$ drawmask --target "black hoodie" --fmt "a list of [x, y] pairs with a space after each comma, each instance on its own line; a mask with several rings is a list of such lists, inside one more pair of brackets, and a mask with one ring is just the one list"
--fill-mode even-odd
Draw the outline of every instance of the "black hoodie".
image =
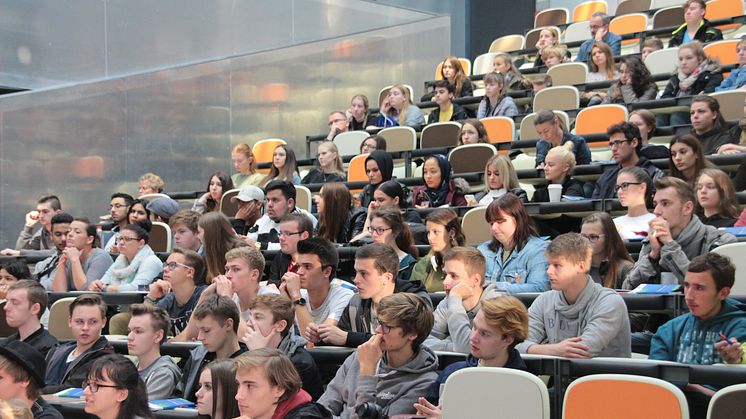
[[370, 203], [373, 199], [373, 195], [378, 186], [382, 183], [392, 179], [393, 171], [393, 160], [390, 154], [384, 151], [376, 150], [371, 153], [366, 159], [366, 165], [369, 160], [375, 160], [382, 175], [382, 181], [376, 185], [370, 184], [365, 186], [363, 190], [360, 194], [360, 203], [362, 208], [367, 208]]

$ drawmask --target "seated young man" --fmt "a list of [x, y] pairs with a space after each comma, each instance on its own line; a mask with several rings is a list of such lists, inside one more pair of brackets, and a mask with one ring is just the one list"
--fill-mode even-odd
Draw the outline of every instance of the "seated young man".
[[99, 240], [95, 226], [86, 218], [76, 218], [70, 225], [70, 229], [66, 242], [66, 247], [63, 251], [58, 264], [52, 284], [52, 290], [59, 292], [63, 292], [79, 290], [87, 290], [93, 281], [102, 278], [113, 262], [109, 253], [99, 247]]
[[127, 346], [129, 355], [138, 357], [136, 364], [139, 374], [146, 386], [149, 400], [159, 400], [169, 398], [174, 392], [175, 388], [181, 377], [181, 371], [169, 356], [162, 356], [160, 352], [160, 345], [164, 341], [171, 324], [167, 313], [161, 308], [148, 304], [132, 304], [129, 310], [130, 318], [128, 327]]
[[208, 363], [216, 359], [234, 358], [247, 350], [246, 346], [240, 342], [237, 335], [240, 315], [237, 306], [229, 297], [215, 294], [206, 297], [195, 309], [192, 316], [197, 332], [197, 340], [203, 344], [191, 350], [189, 358], [183, 370], [183, 375], [176, 389], [176, 394], [191, 401], [196, 401], [195, 393], [198, 386], [198, 378], [203, 367]]
[[482, 300], [481, 309], [474, 319], [470, 336], [470, 351], [465, 361], [460, 361], [452, 364], [445, 368], [430, 388], [425, 397], [421, 397], [417, 405], [418, 414], [429, 417], [441, 415], [439, 400], [441, 387], [452, 373], [464, 368], [480, 366], [485, 367], [512, 368], [526, 371], [527, 367], [515, 346], [523, 341], [528, 336], [528, 312], [524, 304], [516, 298], [511, 296], [501, 296], [493, 299]]
[[129, 223], [129, 210], [135, 200], [131, 195], [121, 192], [117, 192], [112, 194], [109, 205], [111, 220], [115, 224], [111, 231], [111, 234], [104, 246], [104, 250], [107, 252], [118, 252], [117, 246], [119, 234], [124, 227]]
[[195, 211], [189, 210], [180, 210], [173, 215], [169, 220], [169, 225], [173, 233], [174, 247], [184, 249], [188, 249], [199, 253], [202, 246], [197, 234], [198, 226], [197, 224], [201, 214]]
[[288, 272], [297, 272], [298, 266], [298, 258], [297, 245], [299, 241], [305, 240], [313, 236], [313, 226], [309, 218], [302, 214], [296, 213], [292, 213], [284, 216], [280, 221], [279, 243], [281, 252], [276, 255], [272, 261], [268, 280], [268, 284], [275, 284], [278, 288], [281, 284], [283, 275]]
[[55, 275], [59, 260], [64, 250], [67, 246], [67, 236], [71, 228], [70, 225], [74, 219], [70, 214], [64, 213], [58, 213], [52, 217], [51, 224], [51, 237], [55, 250], [53, 254], [47, 258], [35, 264], [32, 274], [33, 278], [37, 280], [46, 290], [51, 290], [53, 280]]
[[301, 377], [303, 389], [310, 394], [313, 400], [317, 400], [323, 392], [323, 385], [319, 370], [314, 360], [305, 348], [306, 340], [292, 333], [294, 322], [295, 312], [292, 303], [283, 296], [271, 294], [257, 296], [250, 305], [251, 317], [246, 333], [242, 339], [250, 351], [262, 348], [269, 348], [278, 349], [289, 357]]
[[[51, 256], [54, 252], [54, 246], [51, 237], [51, 218], [56, 214], [61, 213], [61, 204], [59, 198], [54, 195], [41, 197], [37, 202], [36, 209], [26, 214], [24, 227], [20, 233], [16, 243], [16, 249], [5, 249], [0, 252], [0, 255], [9, 256], [21, 256], [25, 257], [32, 256]], [[41, 228], [34, 233], [33, 230], [38, 223]]]
[[468, 115], [464, 108], [452, 102], [455, 92], [455, 86], [446, 80], [439, 80], [434, 83], [434, 93], [433, 100], [438, 106], [432, 110], [428, 117], [427, 125], [439, 122], [458, 121], [468, 119]]
[[46, 402], [41, 396], [41, 389], [45, 384], [44, 378], [46, 367], [44, 359], [39, 352], [29, 345], [21, 341], [8, 339], [0, 342], [0, 394], [0, 400], [20, 400], [30, 409], [34, 419], [62, 419], [63, 417], [57, 410]]
[[296, 191], [295, 187], [291, 182], [279, 180], [274, 180], [265, 185], [266, 201], [266, 213], [258, 219], [254, 225], [249, 227], [244, 240], [252, 246], [258, 242], [262, 250], [280, 250], [279, 239], [280, 221], [286, 214], [295, 213], [303, 214], [307, 216], [315, 227], [317, 221], [315, 217], [304, 209], [297, 208], [295, 204], [296, 198]]
[[30, 345], [40, 353], [45, 358], [49, 351], [58, 345], [58, 340], [53, 336], [41, 325], [40, 320], [48, 304], [48, 297], [46, 291], [38, 282], [31, 280], [20, 280], [11, 284], [8, 289], [4, 308], [6, 321], [9, 326], [19, 330], [6, 339], [11, 340], [19, 340]]
[[61, 344], [49, 352], [47, 357], [46, 386], [43, 390], [43, 394], [51, 394], [67, 388], [80, 388], [87, 376], [94, 361], [102, 356], [114, 352], [101, 332], [106, 323], [106, 316], [107, 306], [99, 295], [93, 294], [84, 294], [77, 297], [69, 306], [69, 325], [75, 341]]
[[381, 300], [378, 312], [379, 323], [372, 338], [346, 359], [318, 402], [340, 418], [372, 417], [371, 411], [379, 411], [382, 417], [415, 413], [414, 404], [420, 395], [425, 394], [437, 377], [438, 359], [432, 350], [422, 345], [434, 323], [432, 311], [422, 298], [410, 293], [395, 293]]
[[478, 249], [471, 247], [454, 247], [444, 255], [444, 272], [446, 276], [444, 283], [446, 298], [439, 303], [434, 313], [434, 325], [429, 337], [425, 340], [424, 344], [434, 350], [458, 352], [468, 354], [470, 345], [469, 338], [473, 321], [481, 306], [482, 301], [500, 295], [493, 282], [483, 289], [486, 266], [485, 258]]
[[356, 252], [354, 265], [356, 273], [354, 283], [359, 290], [350, 300], [337, 325], [321, 324], [308, 334], [312, 342], [340, 346], [357, 347], [369, 340], [378, 325], [378, 319], [376, 315], [380, 301], [384, 298], [398, 292], [404, 292], [415, 293], [431, 305], [430, 298], [424, 286], [418, 281], [409, 281], [398, 278], [399, 260], [395, 250], [390, 246], [380, 243], [374, 243], [359, 248]]
[[298, 267], [297, 272], [288, 272], [283, 275], [280, 291], [293, 302], [295, 308], [297, 329], [307, 336], [316, 335], [319, 324], [336, 325], [341, 317], [345, 308], [354, 294], [352, 290], [343, 286], [338, 282], [333, 282], [336, 272], [339, 260], [336, 246], [328, 240], [320, 238], [310, 238], [297, 243], [298, 259]]
[[522, 353], [558, 356], [571, 358], [616, 357], [630, 357], [631, 353], [630, 327], [626, 305], [621, 297], [613, 290], [594, 282], [588, 273], [591, 265], [592, 249], [590, 242], [580, 234], [568, 233], [559, 236], [550, 243], [545, 252], [548, 262], [547, 273], [553, 290], [540, 294], [529, 309], [529, 337], [516, 348]]

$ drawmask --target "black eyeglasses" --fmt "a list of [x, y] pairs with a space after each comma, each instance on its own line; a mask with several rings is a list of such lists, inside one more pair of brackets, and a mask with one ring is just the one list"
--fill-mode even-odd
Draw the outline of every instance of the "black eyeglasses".
[[100, 387], [101, 388], [120, 388], [120, 386], [112, 385], [99, 384], [91, 381], [89, 380], [84, 380], [82, 383], [82, 388], [84, 389], [87, 387], [89, 387], [92, 393], [97, 393]]
[[372, 234], [375, 233], [379, 235], [382, 235], [386, 232], [384, 231], [392, 230], [392, 228], [384, 228], [380, 227], [378, 228], [368, 227], [368, 232]]
[[623, 183], [615, 185], [615, 189], [616, 191], [623, 190], [627, 190], [630, 185], [640, 185], [643, 183], [641, 182], [623, 182]]
[[181, 263], [175, 262], [164, 262], [163, 265], [163, 269], [169, 268], [167, 269], [171, 270], [175, 270], [178, 266], [183, 267], [188, 269], [192, 267], [189, 266]]
[[612, 148], [618, 147], [625, 143], [627, 143], [631, 141], [629, 140], [623, 140], [619, 141], [610, 141], [609, 143], [609, 147]]
[[383, 333], [384, 334], [386, 334], [390, 333], [391, 329], [396, 326], [391, 326], [387, 325], [379, 320], [379, 326], [380, 326]]

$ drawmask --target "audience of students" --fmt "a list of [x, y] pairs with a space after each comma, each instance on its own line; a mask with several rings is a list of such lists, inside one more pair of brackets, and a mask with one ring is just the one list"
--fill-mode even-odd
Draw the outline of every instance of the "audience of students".
[[669, 148], [670, 152], [669, 163], [670, 176], [681, 179], [688, 183], [693, 188], [702, 168], [713, 166], [710, 162], [705, 159], [701, 143], [697, 138], [690, 134], [686, 134], [679, 136], [674, 136], [669, 143]]
[[301, 179], [298, 171], [296, 155], [292, 148], [284, 144], [278, 144], [274, 150], [269, 174], [262, 180], [261, 185], [266, 186], [270, 181], [278, 180], [290, 182], [293, 184], [301, 184]]
[[302, 214], [295, 213], [285, 215], [280, 221], [280, 229], [279, 236], [280, 252], [273, 258], [268, 278], [268, 284], [274, 284], [278, 289], [282, 282], [282, 277], [288, 272], [297, 272], [298, 268], [298, 255], [297, 246], [298, 242], [312, 237], [313, 233], [313, 227], [309, 218]]
[[746, 84], [746, 35], [742, 35], [736, 47], [736, 52], [738, 63], [738, 68], [732, 70], [728, 76], [715, 90], [716, 92], [740, 89]]
[[351, 98], [350, 106], [345, 113], [349, 122], [348, 129], [350, 131], [364, 130], [368, 127], [374, 125], [375, 121], [375, 116], [370, 113], [369, 108], [369, 99], [364, 94], [357, 94]]
[[539, 74], [531, 79], [532, 92], [534, 95], [545, 88], [554, 86], [553, 84], [551, 76], [546, 74]]
[[536, 168], [543, 168], [545, 156], [551, 148], [564, 144], [570, 141], [573, 143], [573, 153], [575, 154], [576, 164], [589, 164], [591, 161], [591, 154], [590, 149], [582, 137], [572, 134], [566, 131], [559, 119], [551, 110], [540, 110], [535, 116], [533, 123], [536, 130], [540, 137], [536, 145]]
[[562, 185], [561, 196], [573, 196], [584, 197], [584, 192], [583, 183], [570, 176], [575, 166], [575, 156], [572, 151], [572, 144], [568, 142], [563, 145], [554, 147], [550, 149], [545, 158], [544, 171], [544, 176], [549, 184], [536, 185], [531, 202], [550, 202], [548, 185], [553, 184], [557, 184]]
[[703, 224], [710, 225], [718, 228], [723, 227], [732, 227], [740, 214], [741, 210], [736, 197], [732, 182], [726, 173], [719, 169], [715, 168], [704, 168], [700, 173], [697, 180], [695, 189], [697, 195], [696, 212]]
[[695, 40], [702, 43], [707, 43], [723, 39], [722, 31], [711, 25], [705, 17], [706, 11], [706, 2], [703, 0], [687, 0], [684, 4], [684, 23], [673, 31], [668, 46], [670, 48], [684, 45]]
[[512, 117], [520, 113], [512, 97], [507, 95], [507, 87], [504, 76], [500, 73], [489, 73], [484, 76], [483, 80], [485, 87], [485, 93], [484, 97], [480, 103], [477, 112], [477, 119], [481, 119], [489, 117], [502, 116]]
[[468, 115], [467, 111], [459, 105], [452, 102], [455, 94], [455, 86], [446, 80], [439, 80], [434, 83], [434, 95], [432, 100], [438, 105], [430, 113], [427, 118], [427, 125], [440, 122], [459, 121], [467, 119]]
[[444, 255], [454, 247], [464, 246], [465, 238], [458, 216], [452, 209], [438, 209], [428, 214], [425, 220], [428, 242], [430, 246], [430, 252], [419, 260], [414, 267], [410, 279], [421, 282], [429, 292], [443, 291], [446, 274], [444, 270]]
[[198, 237], [203, 246], [204, 252], [204, 258], [207, 269], [206, 283], [210, 284], [214, 278], [225, 273], [225, 255], [229, 250], [247, 245], [237, 237], [229, 221], [226, 216], [219, 212], [211, 212], [200, 217], [198, 223]]
[[373, 200], [369, 203], [366, 217], [362, 232], [352, 238], [351, 242], [354, 242], [371, 237], [370, 224], [372, 216], [375, 210], [383, 208], [393, 208], [399, 211], [402, 215], [403, 220], [412, 228], [422, 223], [422, 217], [413, 209], [408, 207], [407, 197], [406, 195], [410, 190], [393, 179], [388, 181], [383, 182], [378, 186], [373, 194]]
[[374, 243], [379, 243], [387, 245], [396, 251], [399, 261], [399, 269], [397, 277], [404, 280], [409, 280], [414, 266], [417, 260], [418, 254], [409, 226], [404, 222], [400, 211], [393, 208], [382, 208], [376, 210], [372, 213], [370, 225], [368, 228]]
[[231, 158], [233, 166], [237, 173], [231, 176], [234, 187], [240, 189], [247, 186], [260, 184], [265, 176], [257, 171], [257, 163], [253, 154], [251, 147], [246, 144], [238, 144], [231, 150]]
[[522, 353], [559, 356], [569, 358], [591, 358], [600, 356], [629, 358], [631, 354], [630, 324], [628, 318], [627, 307], [623, 300], [615, 291], [595, 282], [589, 274], [591, 267], [593, 249], [588, 240], [577, 233], [568, 233], [559, 236], [552, 241], [546, 249], [546, 256], [548, 263], [547, 273], [551, 283], [552, 290], [539, 295], [529, 308], [529, 331], [527, 339], [516, 347]]
[[658, 88], [649, 70], [638, 56], [624, 56], [621, 60], [618, 80], [611, 85], [607, 91], [603, 99], [603, 103], [629, 104], [644, 101], [654, 100], [658, 92]]
[[592, 61], [593, 55], [593, 48], [601, 42], [609, 46], [609, 51], [612, 56], [617, 56], [621, 54], [621, 36], [610, 32], [609, 25], [612, 18], [603, 12], [596, 12], [592, 14], [589, 22], [589, 26], [591, 34], [591, 38], [582, 43], [576, 57], [575, 61], [580, 62], [587, 62]]
[[506, 155], [500, 154], [496, 154], [488, 159], [485, 165], [484, 179], [485, 183], [485, 190], [476, 194], [474, 198], [478, 205], [488, 205], [496, 199], [508, 193], [516, 195], [522, 202], [527, 203], [528, 199], [526, 192], [521, 188], [518, 179], [517, 174], [510, 159]]
[[314, 197], [319, 218], [317, 229], [317, 236], [338, 244], [346, 244], [359, 235], [363, 230], [367, 215], [365, 211], [361, 208], [353, 206], [351, 193], [343, 183], [333, 182], [326, 184], [320, 189], [320, 193]]
[[592, 256], [589, 274], [595, 282], [612, 289], [621, 289], [624, 280], [634, 265], [634, 261], [627, 250], [609, 214], [601, 212], [597, 212], [583, 218], [581, 225], [581, 235], [590, 242], [592, 249]]
[[109, 253], [99, 247], [99, 238], [97, 234], [95, 225], [85, 218], [76, 218], [70, 225], [70, 229], [66, 242], [67, 247], [62, 251], [52, 284], [52, 290], [59, 292], [88, 290], [93, 281], [102, 278], [113, 262]]
[[462, 124], [457, 145], [461, 145], [481, 143], [489, 143], [489, 139], [484, 125], [476, 119], [466, 119]]
[[452, 167], [446, 156], [439, 154], [435, 154], [427, 157], [423, 165], [423, 175], [424, 185], [415, 186], [412, 190], [412, 202], [415, 207], [422, 208], [437, 208], [443, 206], [466, 206], [467, 204], [463, 191], [452, 178]]
[[67, 237], [71, 228], [70, 226], [74, 219], [70, 214], [64, 213], [58, 213], [53, 216], [51, 222], [51, 236], [55, 251], [52, 255], [45, 259], [36, 263], [32, 272], [32, 277], [38, 281], [46, 290], [52, 290], [52, 282], [55, 276], [59, 261], [67, 245]]
[[540, 32], [538, 40], [535, 47], [538, 51], [534, 63], [534, 68], [546, 65], [543, 58], [544, 52], [546, 49], [555, 47], [559, 45], [559, 34], [552, 28], [543, 28]]
[[654, 193], [653, 182], [646, 170], [636, 166], [621, 169], [616, 180], [616, 191], [620, 204], [627, 209], [627, 213], [614, 219], [614, 223], [619, 234], [623, 240], [646, 238], [649, 227], [649, 222], [656, 217], [647, 209], [653, 207], [653, 197]]
[[701, 143], [704, 155], [715, 154], [721, 146], [731, 143], [736, 143], [737, 139], [732, 137], [726, 128], [726, 123], [720, 111], [720, 105], [716, 98], [706, 95], [698, 95], [693, 98], [690, 107], [690, 115], [692, 127], [692, 133]]
[[628, 122], [637, 126], [640, 132], [640, 138], [642, 145], [639, 155], [649, 160], [658, 159], [669, 159], [669, 148], [663, 145], [656, 145], [649, 143], [650, 139], [654, 136], [656, 128], [656, 116], [650, 111], [646, 109], [640, 109], [631, 111]]
[[[35, 209], [27, 213], [25, 217], [25, 224], [17, 239], [15, 249], [4, 249], [0, 254], [4, 256], [49, 256], [53, 254], [54, 245], [51, 236], [51, 220], [53, 216], [61, 212], [61, 204], [59, 198], [54, 195], [48, 195], [42, 197], [37, 201]], [[40, 227], [35, 233], [33, 228], [40, 224]]]
[[544, 253], [548, 243], [540, 238], [533, 221], [528, 215], [523, 204], [515, 195], [507, 194], [490, 203], [484, 216], [490, 227], [492, 239], [481, 244], [477, 248], [484, 256], [486, 260], [486, 269], [485, 278], [487, 283], [495, 283], [498, 289], [511, 293], [528, 292], [542, 292], [547, 290], [551, 287], [546, 273], [547, 263]]
[[147, 286], [162, 272], [162, 262], [148, 245], [151, 223], [147, 221], [142, 223], [127, 225], [121, 232], [118, 240], [119, 256], [100, 279], [95, 280], [89, 284], [89, 291], [112, 292], [125, 292], [138, 291], [140, 286]]
[[301, 184], [306, 184], [336, 182], [344, 182], [348, 179], [337, 147], [333, 142], [326, 141], [319, 144], [317, 151], [317, 159], [319, 163], [319, 167], [315, 167], [309, 171], [307, 175], [302, 179]]
[[[170, 217], [179, 211], [179, 204], [173, 199], [169, 197], [161, 197], [148, 202], [145, 209], [150, 212], [149, 219], [153, 222], [160, 222], [168, 224]], [[129, 222], [129, 217], [127, 219]]]
[[226, 419], [239, 417], [240, 413], [238, 407], [235, 397], [238, 388], [232, 359], [222, 359], [208, 363], [200, 374], [198, 382], [198, 389], [195, 394], [196, 400], [196, 409], [199, 417], [206, 417], [212, 419]]
[[336, 136], [341, 133], [349, 131], [349, 122], [345, 113], [340, 111], [331, 111], [328, 116], [328, 122], [329, 132], [326, 138], [327, 141], [333, 141]]
[[508, 54], [503, 52], [498, 52], [493, 60], [493, 72], [501, 74], [504, 78], [505, 84], [508, 90], [527, 90], [531, 89], [531, 82], [524, 77], [515, 64], [512, 57]]
[[559, 45], [544, 48], [541, 55], [541, 59], [544, 65], [548, 69], [562, 63], [565, 59], [568, 53], [568, 51], [565, 46]]
[[425, 125], [425, 119], [423, 113], [416, 105], [412, 104], [412, 100], [410, 92], [408, 88], [401, 84], [397, 84], [390, 88], [388, 94], [384, 99], [380, 108], [380, 114], [375, 123], [375, 126], [380, 127], [403, 126], [417, 127]]
[[[223, 194], [228, 191], [234, 189], [233, 181], [231, 179], [228, 175], [219, 171], [211, 174], [207, 187], [207, 191], [194, 202], [192, 210], [200, 214], [219, 210]], [[133, 223], [131, 219], [129, 223]]]

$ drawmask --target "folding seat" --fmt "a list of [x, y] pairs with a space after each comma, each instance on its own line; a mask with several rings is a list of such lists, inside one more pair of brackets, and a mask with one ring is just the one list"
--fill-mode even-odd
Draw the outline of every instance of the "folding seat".
[[484, 74], [492, 72], [493, 68], [493, 63], [495, 56], [499, 53], [495, 52], [490, 52], [479, 55], [475, 59], [473, 65], [473, 74], [477, 75]]
[[461, 124], [457, 122], [450, 121], [444, 122], [430, 124], [424, 127], [421, 133], [420, 144], [420, 148], [423, 149], [439, 147], [455, 147], [458, 143], [461, 128]]
[[592, 38], [588, 19], [580, 22], [575, 22], [566, 27], [564, 34], [564, 43], [569, 43], [588, 40], [588, 39]]
[[551, 8], [542, 10], [537, 13], [534, 19], [534, 28], [546, 26], [550, 26], [563, 25], [569, 23], [569, 12], [567, 8], [561, 7], [556, 8]]
[[163, 252], [168, 253], [172, 251], [172, 233], [168, 224], [161, 222], [153, 222], [151, 230], [149, 234], [149, 241], [148, 243], [154, 252]]
[[497, 153], [497, 149], [491, 144], [477, 143], [458, 146], [449, 152], [448, 159], [452, 167], [454, 176], [463, 173], [483, 172], [487, 161]]
[[666, 48], [650, 53], [646, 58], [644, 62], [646, 66], [652, 75], [669, 74], [676, 70], [678, 61], [678, 47]]
[[614, 124], [627, 121], [628, 117], [628, 111], [626, 107], [618, 104], [605, 104], [582, 109], [576, 116], [575, 125], [575, 133], [580, 136], [591, 134], [605, 134], [608, 127]]
[[624, 0], [618, 4], [615, 15], [620, 16], [632, 13], [646, 12], [651, 9], [650, 5], [652, 0]]
[[728, 419], [732, 418], [735, 412], [746, 412], [746, 384], [736, 384], [718, 390], [711, 399], [708, 408], [707, 415], [707, 419]]
[[[261, 140], [254, 144], [252, 148], [252, 152], [257, 163], [265, 163], [272, 162], [274, 150], [276, 146], [281, 145], [287, 145], [286, 141], [282, 139], [264, 139], [266, 140]], [[260, 169], [259, 172], [262, 173], [269, 173], [269, 169]]]
[[[535, 140], [540, 138], [539, 134], [537, 133], [533, 123], [536, 113], [535, 112], [525, 116], [521, 121], [519, 129], [519, 140]], [[560, 120], [563, 124], [566, 130], [569, 130], [570, 122], [569, 117], [566, 112], [555, 110], [554, 113], [558, 116]]]
[[406, 126], [399, 126], [397, 127], [393, 127], [385, 128], [378, 132], [379, 135], [386, 139], [388, 152], [404, 151], [408, 151], [416, 149], [416, 142], [417, 136], [415, 131], [413, 128]]
[[[471, 75], [471, 66], [472, 68], [471, 61], [467, 58], [463, 58], [459, 57], [458, 59], [466, 75], [469, 76]], [[441, 60], [438, 64], [435, 71], [435, 80], [439, 80], [443, 79], [441, 72], [443, 62]]]
[[349, 131], [347, 132], [341, 133], [334, 137], [333, 143], [337, 146], [340, 156], [359, 155], [361, 143], [371, 135], [366, 131]]
[[229, 218], [234, 217], [238, 210], [237, 203], [231, 202], [231, 198], [235, 197], [241, 189], [230, 189], [232, 190], [225, 191], [222, 196], [220, 202], [220, 211]]
[[598, 12], [602, 12], [606, 13], [608, 9], [607, 2], [602, 0], [591, 0], [579, 4], [574, 7], [572, 17], [572, 21], [576, 22], [589, 20], [594, 13]]
[[551, 77], [553, 86], [559, 86], [584, 84], [586, 81], [588, 73], [588, 67], [586, 63], [578, 62], [570, 62], [556, 65], [547, 71], [547, 75]]
[[539, 91], [535, 96], [533, 102], [533, 108], [536, 112], [544, 109], [549, 110], [573, 110], [579, 108], [579, 93], [577, 88], [573, 86], [552, 86]]
[[724, 119], [729, 120], [740, 120], [743, 116], [744, 110], [744, 102], [746, 99], [746, 90], [740, 89], [712, 93], [709, 95], [717, 99], [720, 106], [720, 112]]
[[490, 143], [494, 144], [514, 141], [515, 137], [515, 122], [511, 117], [498, 116], [496, 117], [490, 117], [481, 119], [480, 122], [484, 125]]
[[[647, 30], [648, 20], [648, 15], [645, 13], [632, 13], [616, 17], [610, 22], [609, 31], [618, 35], [623, 35], [631, 33], [643, 32]], [[636, 47], [640, 42], [639, 38], [622, 40], [622, 47]]]
[[[705, 18], [710, 21], [728, 18], [743, 15], [744, 13], [744, 6], [742, 0], [711, 0], [707, 2]], [[730, 24], [715, 26], [723, 32], [730, 32], [740, 27], [741, 25], [737, 23]]]
[[488, 52], [510, 52], [523, 49], [525, 45], [525, 40], [523, 35], [517, 34], [513, 34], [500, 37], [494, 40], [491, 44]]
[[652, 29], [657, 29], [667, 27], [677, 27], [684, 23], [684, 9], [680, 2], [675, 6], [667, 7], [657, 10], [654, 14], [652, 20]]
[[[466, 239], [465, 244], [469, 246], [474, 246], [482, 243], [492, 238], [490, 228], [485, 219], [486, 206], [479, 206], [467, 211], [462, 218], [461, 223], [464, 234]], [[473, 417], [481, 417], [479, 416], [470, 416]]]

